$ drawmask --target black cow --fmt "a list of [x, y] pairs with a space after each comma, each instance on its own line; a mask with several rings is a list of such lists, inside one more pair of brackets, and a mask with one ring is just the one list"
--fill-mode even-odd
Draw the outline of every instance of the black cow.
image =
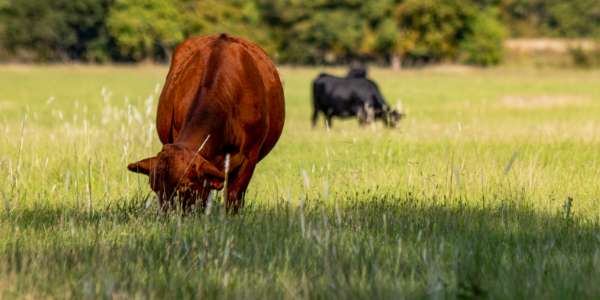
[[313, 106], [312, 125], [315, 126], [320, 112], [324, 114], [328, 126], [332, 126], [332, 117], [346, 118], [357, 117], [361, 125], [372, 122], [373, 120], [382, 119], [387, 127], [395, 127], [403, 115], [388, 105], [381, 94], [377, 85], [372, 81], [363, 77], [353, 78], [355, 77], [339, 77], [322, 73], [313, 81]]

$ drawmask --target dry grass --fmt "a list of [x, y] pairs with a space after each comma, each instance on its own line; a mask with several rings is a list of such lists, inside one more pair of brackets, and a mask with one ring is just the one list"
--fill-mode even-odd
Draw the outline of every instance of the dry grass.
[[509, 51], [520, 53], [533, 53], [540, 52], [566, 54], [571, 48], [579, 48], [588, 51], [593, 51], [599, 47], [598, 43], [592, 40], [586, 39], [572, 39], [532, 38], [524, 38], [522, 39], [510, 39], [505, 42], [505, 48]]
[[529, 109], [548, 109], [579, 106], [584, 106], [592, 101], [588, 98], [573, 96], [561, 96], [557, 95], [553, 96], [547, 95], [545, 96], [504, 96], [501, 100], [502, 105], [508, 108], [528, 110]]

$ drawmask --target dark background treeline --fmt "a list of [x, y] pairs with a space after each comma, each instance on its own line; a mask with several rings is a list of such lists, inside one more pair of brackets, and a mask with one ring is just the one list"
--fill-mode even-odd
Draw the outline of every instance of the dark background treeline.
[[258, 43], [281, 63], [306, 64], [332, 64], [364, 61], [386, 64], [406, 65], [445, 61], [485, 65], [498, 64], [503, 58], [503, 39], [510, 37], [543, 37], [594, 38], [600, 36], [600, 1], [595, 0], [362, 0], [77, 0], [0, 0], [0, 60], [32, 62], [113, 62], [166, 61], [175, 46], [188, 36], [221, 32], [244, 36]]

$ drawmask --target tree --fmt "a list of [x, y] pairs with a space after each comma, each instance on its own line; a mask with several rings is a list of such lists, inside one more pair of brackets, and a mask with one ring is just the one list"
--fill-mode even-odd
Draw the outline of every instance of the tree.
[[176, 45], [184, 39], [184, 28], [182, 22], [182, 14], [178, 9], [176, 0], [117, 0], [111, 8], [107, 23], [111, 34], [115, 40], [118, 48], [118, 55], [120, 59], [135, 61], [147, 59], [167, 60]]
[[557, 36], [574, 37], [587, 37], [600, 36], [600, 1], [596, 0], [560, 1], [552, 0], [547, 8], [548, 16], [546, 23], [545, 29], [550, 33]]
[[377, 10], [365, 10], [368, 1], [348, 0], [344, 1], [334, 0], [299, 1], [289, 0], [259, 0], [259, 7], [263, 13], [265, 20], [272, 30], [280, 52], [280, 58], [284, 61], [296, 63], [337, 63], [351, 60], [358, 57], [371, 54], [373, 44], [368, 41], [372, 36], [370, 21], [364, 14], [372, 13]]
[[182, 11], [184, 12], [184, 31], [186, 36], [205, 34], [209, 34], [226, 33], [250, 38], [254, 41], [259, 44], [268, 52], [272, 53], [276, 52], [276, 48], [270, 34], [269, 29], [264, 25], [261, 14], [255, 1], [233, 0], [181, 0]]
[[401, 65], [400, 57], [399, 53], [403, 52], [400, 41], [401, 37], [397, 29], [397, 24], [393, 18], [386, 18], [381, 22], [377, 28], [377, 37], [375, 47], [376, 51], [385, 57], [389, 59], [393, 69], [398, 70]]
[[446, 59], [453, 60], [459, 55], [458, 46], [467, 30], [467, 22], [476, 11], [471, 1], [447, 0], [405, 0], [396, 7], [395, 16], [399, 29], [399, 35], [398, 44], [395, 48], [399, 56], [410, 62], [436, 62]]
[[563, 0], [502, 0], [499, 4], [499, 8], [502, 13], [504, 22], [509, 26], [512, 36], [522, 36], [531, 37], [542, 36], [565, 37], [596, 37], [600, 35], [600, 1], [594, 0], [562, 1]]
[[496, 65], [500, 63], [503, 57], [503, 44], [506, 34], [506, 30], [503, 25], [499, 22], [496, 10], [489, 9], [481, 13], [476, 14], [468, 24], [468, 31], [465, 36], [460, 45], [461, 55], [461, 60], [466, 63], [484, 66]]
[[105, 53], [109, 49], [105, 23], [106, 16], [112, 0], [80, 0], [76, 1], [64, 0], [47, 1], [43, 0], [9, 0], [4, 3], [2, 10], [2, 17], [4, 25], [3, 35], [4, 45], [12, 53], [26, 59], [39, 61], [52, 60], [71, 60], [75, 59], [88, 60], [92, 58], [88, 56], [92, 50]]

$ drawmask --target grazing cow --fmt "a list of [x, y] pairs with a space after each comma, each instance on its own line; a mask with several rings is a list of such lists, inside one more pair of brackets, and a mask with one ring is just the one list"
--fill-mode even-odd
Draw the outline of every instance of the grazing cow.
[[334, 116], [342, 118], [357, 117], [361, 124], [369, 123], [375, 119], [382, 119], [387, 127], [395, 127], [403, 115], [388, 105], [381, 94], [377, 85], [372, 81], [363, 77], [355, 78], [344, 78], [322, 73], [313, 82], [313, 106], [312, 125], [315, 126], [320, 112], [325, 116], [328, 127], [332, 125], [332, 119]]
[[237, 212], [243, 205], [244, 194], [258, 162], [270, 152], [280, 137], [284, 123], [284, 98], [282, 86], [276, 67], [260, 47], [244, 39], [221, 34], [191, 38], [177, 47], [159, 101], [157, 115], [157, 131], [163, 146], [158, 155], [130, 164], [127, 169], [149, 176], [151, 188], [158, 194], [160, 207], [164, 210], [176, 204], [186, 209], [197, 203], [201, 207], [205, 206], [210, 190], [221, 190], [226, 183], [225, 204], [228, 212]]

